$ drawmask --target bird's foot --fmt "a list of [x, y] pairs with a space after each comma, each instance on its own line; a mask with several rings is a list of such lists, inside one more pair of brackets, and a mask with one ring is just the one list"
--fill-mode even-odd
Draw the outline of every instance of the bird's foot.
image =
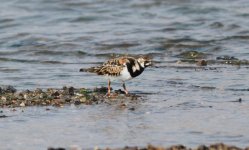
[[115, 93], [107, 93], [105, 96], [108, 98], [116, 98], [117, 96], [117, 94]]
[[105, 97], [106, 96], [107, 97], [111, 96], [111, 93], [110, 92], [106, 93]]

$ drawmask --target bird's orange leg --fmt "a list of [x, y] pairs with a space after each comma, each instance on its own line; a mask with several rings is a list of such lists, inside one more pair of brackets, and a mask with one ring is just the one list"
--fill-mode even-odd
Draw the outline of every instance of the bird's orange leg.
[[126, 96], [128, 94], [128, 90], [127, 90], [124, 82], [123, 81], [123, 86]]
[[108, 80], [108, 91], [107, 95], [110, 96], [110, 93], [111, 89], [110, 88], [111, 82], [112, 81]]

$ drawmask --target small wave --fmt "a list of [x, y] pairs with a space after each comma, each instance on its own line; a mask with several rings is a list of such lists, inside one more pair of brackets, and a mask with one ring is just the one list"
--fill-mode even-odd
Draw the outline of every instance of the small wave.
[[1, 51], [0, 52], [0, 56], [6, 56], [11, 55], [9, 56], [13, 55], [14, 57], [14, 55], [25, 54], [31, 51], [29, 50], [15, 50], [11, 51], [3, 50]]
[[211, 28], [223, 28], [224, 26], [224, 24], [220, 22], [215, 22], [209, 25]]
[[0, 68], [0, 72], [11, 73], [16, 72], [18, 72], [22, 69], [18, 69], [8, 68]]
[[49, 41], [50, 43], [51, 39], [46, 38], [42, 37], [29, 37], [18, 41], [16, 41], [10, 44], [8, 47], [13, 48], [28, 47], [42, 46], [46, 46]]
[[15, 19], [6, 18], [4, 19], [0, 19], [0, 24], [5, 23], [13, 22], [14, 20]]
[[222, 40], [222, 41], [229, 40], [239, 39], [240, 40], [248, 40], [249, 39], [249, 35], [236, 35], [234, 36], [229, 36], [223, 39]]
[[198, 40], [186, 37], [187, 38], [170, 39], [161, 39], [161, 40], [157, 42], [159, 42], [161, 46], [160, 46], [162, 50], [167, 50], [173, 48], [172, 50], [191, 49], [189, 50], [202, 50], [203, 48], [207, 48], [211, 46], [214, 41], [215, 43], [215, 40]]
[[69, 64], [64, 62], [59, 61], [41, 61], [41, 63], [46, 64]]
[[231, 91], [235, 91], [248, 92], [249, 90], [249, 88], [238, 89], [232, 88], [227, 89], [225, 90]]
[[195, 85], [191, 85], [191, 87], [203, 90], [215, 90], [216, 88], [217, 87], [209, 86], [203, 86]]
[[5, 62], [15, 62], [28, 63], [37, 63], [40, 61], [36, 60], [33, 60], [21, 59], [7, 58], [1, 58], [0, 56], [0, 61]]
[[29, 63], [36, 64], [42, 63], [47, 64], [73, 64], [71, 63], [64, 62], [58, 61], [51, 61], [47, 60], [49, 61], [45, 60], [44, 61], [42, 60], [43, 61], [39, 60], [33, 60], [21, 59], [7, 58], [0, 58], [0, 63], [1, 61], [4, 62], [14, 62], [23, 63], [27, 63], [31, 64]]
[[107, 49], [122, 48], [128, 48], [133, 47], [141, 45], [140, 44], [136, 42], [123, 42], [121, 43], [97, 43], [96, 45], [100, 47], [100, 49], [109, 50]]
[[0, 29], [3, 29], [15, 27], [21, 25], [17, 23], [10, 23], [12, 24], [7, 24], [1, 25], [0, 23]]
[[57, 56], [83, 56], [87, 55], [87, 53], [83, 51], [61, 51], [45, 50], [38, 50], [40, 51], [36, 51], [31, 54], [36, 56], [37, 54], [38, 56], [45, 55], [45, 56], [47, 55], [52, 56], [50, 55]]
[[70, 22], [88, 22], [100, 20], [104, 20], [105, 19], [101, 17], [101, 18], [97, 16], [82, 16], [71, 20]]

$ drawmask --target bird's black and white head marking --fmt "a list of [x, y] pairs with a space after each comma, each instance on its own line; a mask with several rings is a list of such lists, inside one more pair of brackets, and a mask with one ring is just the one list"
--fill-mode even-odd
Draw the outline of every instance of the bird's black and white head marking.
[[137, 58], [139, 59], [129, 58], [128, 59], [128, 60], [126, 64], [127, 66], [127, 68], [132, 78], [133, 78], [139, 75], [143, 72], [145, 68], [151, 65], [151, 61], [146, 59], [142, 57]]
[[145, 68], [152, 65], [152, 63], [150, 59], [148, 58], [141, 57], [137, 59], [138, 63], [144, 68]]

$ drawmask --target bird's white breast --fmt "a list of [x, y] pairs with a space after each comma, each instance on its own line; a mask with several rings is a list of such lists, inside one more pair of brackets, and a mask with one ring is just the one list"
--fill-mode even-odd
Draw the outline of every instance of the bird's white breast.
[[128, 67], [124, 67], [122, 71], [121, 70], [120, 75], [116, 76], [109, 75], [105, 75], [106, 78], [111, 80], [112, 81], [124, 81], [132, 79], [132, 78], [127, 68]]
[[121, 80], [124, 81], [132, 79], [132, 78], [127, 68], [128, 67], [123, 67], [125, 68], [121, 71], [120, 76]]

